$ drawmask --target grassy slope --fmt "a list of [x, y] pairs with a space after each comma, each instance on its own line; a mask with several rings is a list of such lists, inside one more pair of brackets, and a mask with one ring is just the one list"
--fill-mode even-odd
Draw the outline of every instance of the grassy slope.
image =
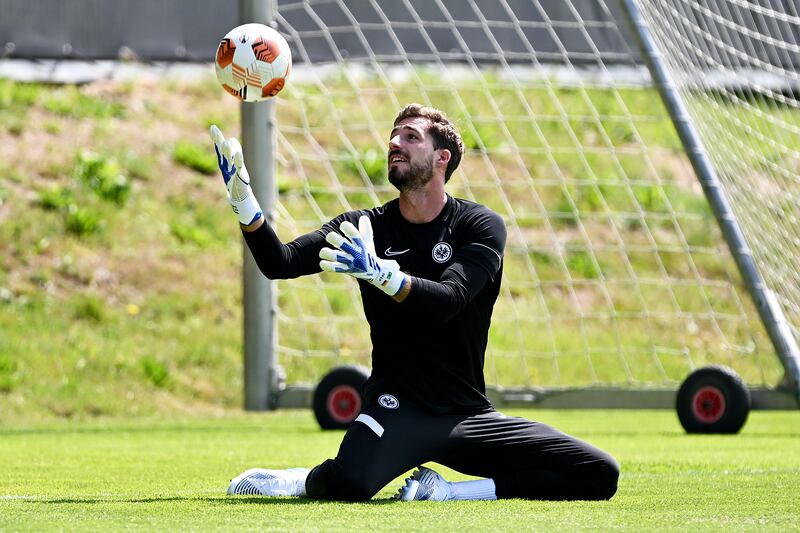
[[[581, 529], [612, 530], [765, 530], [780, 531], [795, 530], [800, 513], [795, 502], [800, 473], [795, 460], [800, 454], [799, 413], [756, 412], [740, 436], [684, 436], [671, 412], [518, 411], [514, 413], [544, 421], [607, 449], [621, 461], [623, 472], [617, 497], [607, 502], [532, 502], [520, 501], [399, 504], [386, 501], [399, 481], [390, 485], [370, 504], [335, 504], [288, 499], [224, 498], [228, 478], [253, 465], [284, 467], [315, 464], [334, 452], [342, 433], [318, 431], [308, 412], [285, 411], [277, 414], [174, 423], [150, 422], [58, 424], [0, 431], [0, 530], [117, 530], [122, 529], [157, 530], [310, 530], [517, 531], [530, 529], [560, 531]], [[444, 470], [453, 480], [461, 477]]]
[[215, 176], [206, 175], [216, 170], [207, 140], [207, 123], [215, 122], [233, 129], [238, 122], [238, 105], [213, 85], [200, 83], [163, 90], [147, 83], [99, 83], [81, 88], [30, 86], [0, 82], [0, 115], [6, 128], [0, 129], [0, 187], [4, 201], [0, 207], [0, 327], [5, 333], [0, 340], [0, 419], [16, 419], [217, 410], [240, 403], [240, 239]]

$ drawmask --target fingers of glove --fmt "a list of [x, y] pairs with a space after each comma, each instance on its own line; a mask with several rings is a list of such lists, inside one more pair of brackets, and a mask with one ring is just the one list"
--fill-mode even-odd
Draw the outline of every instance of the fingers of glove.
[[223, 156], [229, 164], [233, 164], [233, 151], [231, 141], [236, 139], [231, 138], [224, 141], [221, 146], [221, 151]]
[[210, 136], [214, 144], [214, 147], [217, 159], [218, 166], [223, 170], [223, 157], [221, 151], [221, 146], [225, 141], [224, 137], [222, 133], [216, 125], [212, 125], [210, 128]]
[[373, 231], [370, 219], [367, 215], [362, 215], [359, 220], [358, 230], [364, 242], [367, 251], [374, 255], [375, 255], [375, 249], [373, 237]]
[[249, 174], [244, 166], [240, 166], [237, 162], [236, 167], [236, 172], [233, 179], [230, 181], [229, 186], [231, 196], [239, 202], [251, 194]]
[[234, 155], [234, 160], [237, 170], [236, 174], [237, 178], [236, 183], [236, 188], [242, 192], [246, 196], [250, 191], [250, 180], [248, 171], [244, 165], [243, 156], [241, 152], [236, 152]]
[[233, 155], [234, 159], [234, 163], [238, 171], [239, 179], [249, 186], [249, 182], [250, 184], [249, 174], [244, 164], [244, 160], [243, 153], [240, 147], [239, 151], [235, 151]]
[[326, 235], [326, 241], [333, 246], [340, 249], [342, 248], [343, 243], [347, 242], [339, 233], [335, 232], [331, 232]]
[[336, 232], [331, 232], [326, 235], [326, 241], [335, 247], [345, 252], [351, 256], [353, 261], [356, 262], [363, 263], [364, 255], [361, 249], [361, 241], [360, 237], [355, 237], [354, 240], [358, 240], [356, 246], [351, 240], [346, 239]]
[[348, 265], [352, 264], [353, 259], [352, 256], [338, 249], [334, 249], [325, 247], [320, 250], [319, 254], [319, 258]]
[[226, 178], [225, 167], [224, 159], [220, 150], [220, 145], [215, 144], [214, 147], [217, 159], [218, 166], [223, 173], [223, 177], [226, 184], [228, 178]]
[[340, 230], [344, 235], [352, 240], [356, 238], [362, 239], [362, 236], [359, 231], [352, 223], [348, 221], [344, 221], [340, 226]]
[[224, 136], [219, 128], [215, 125], [211, 125], [209, 130], [210, 136], [215, 145], [221, 145], [225, 140]]
[[235, 173], [235, 167], [232, 161], [230, 147], [227, 139], [220, 144], [215, 144], [215, 149], [217, 156], [217, 161], [225, 184], [229, 185], [231, 178]]
[[231, 158], [237, 165], [238, 168], [243, 162], [243, 152], [242, 147], [238, 139], [233, 137], [227, 139], [227, 142], [230, 148]]
[[343, 250], [349, 253], [356, 258], [363, 258], [367, 249], [361, 234], [355, 226], [348, 221], [345, 221], [340, 225], [340, 229], [349, 240], [344, 242], [340, 247]]
[[334, 262], [325, 260], [321, 260], [319, 264], [322, 270], [331, 272], [346, 273], [350, 270], [348, 266], [338, 262]]

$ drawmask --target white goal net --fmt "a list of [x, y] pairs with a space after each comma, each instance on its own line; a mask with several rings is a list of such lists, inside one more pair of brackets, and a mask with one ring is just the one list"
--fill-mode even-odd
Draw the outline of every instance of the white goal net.
[[[341, 1], [280, 2], [276, 22], [292, 48], [295, 62], [289, 83], [276, 101], [279, 158], [276, 227], [284, 242], [316, 228], [342, 211], [378, 205], [397, 195], [386, 179], [386, 150], [393, 119], [401, 106], [414, 101], [442, 108], [461, 130], [467, 152], [448, 186], [450, 194], [483, 203], [502, 215], [509, 229], [502, 292], [495, 309], [486, 362], [487, 385], [505, 387], [672, 386], [696, 367], [713, 362], [732, 366], [751, 384], [775, 384], [783, 374], [668, 116], [639, 57], [617, 6], [601, 0]], [[791, 0], [751, 3], [740, 0], [654, 0], [640, 4], [718, 170], [766, 279], [778, 294], [792, 325], [800, 324], [798, 258], [798, 174], [800, 170], [800, 111], [798, 107], [798, 12]], [[347, 363], [369, 364], [370, 342], [355, 282], [326, 274], [278, 283], [278, 363], [286, 369], [289, 383], [317, 381], [329, 367]]]

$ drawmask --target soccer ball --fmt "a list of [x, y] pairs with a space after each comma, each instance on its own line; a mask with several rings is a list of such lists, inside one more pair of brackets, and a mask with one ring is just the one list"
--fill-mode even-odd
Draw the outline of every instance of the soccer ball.
[[215, 69], [218, 80], [226, 91], [241, 100], [249, 102], [261, 101], [273, 97], [281, 91], [289, 74], [292, 62], [291, 53], [287, 42], [282, 35], [275, 30], [262, 24], [251, 23], [239, 26], [227, 33], [218, 46], [215, 61]]

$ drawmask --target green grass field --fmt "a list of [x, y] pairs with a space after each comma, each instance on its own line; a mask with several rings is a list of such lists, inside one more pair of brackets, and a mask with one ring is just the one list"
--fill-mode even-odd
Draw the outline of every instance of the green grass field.
[[[755, 412], [739, 436], [688, 436], [683, 433], [673, 413], [662, 411], [578, 411], [516, 410], [509, 413], [544, 421], [610, 451], [623, 465], [619, 491], [610, 502], [542, 502], [515, 500], [492, 502], [395, 502], [388, 500], [401, 480], [388, 486], [367, 504], [346, 504], [295, 499], [231, 498], [224, 495], [229, 479], [250, 466], [285, 467], [314, 464], [334, 454], [342, 433], [318, 431], [309, 411], [296, 411], [177, 421], [130, 421], [65, 423], [0, 429], [0, 530], [87, 530], [98, 531], [121, 530], [420, 531], [487, 531], [660, 530], [789, 531], [798, 529], [797, 488], [800, 484], [800, 412]], [[458, 474], [442, 469], [450, 479], [462, 479]]]

